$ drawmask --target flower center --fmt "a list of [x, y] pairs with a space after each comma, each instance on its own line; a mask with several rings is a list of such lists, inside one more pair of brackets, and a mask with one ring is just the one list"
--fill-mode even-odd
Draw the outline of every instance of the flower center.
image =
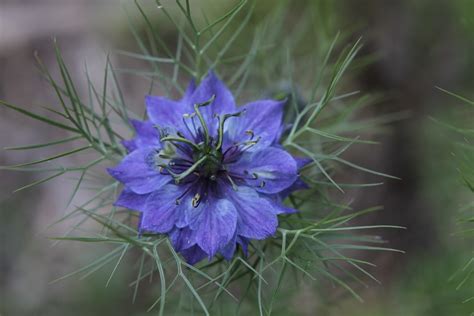
[[199, 174], [203, 177], [210, 178], [208, 179], [214, 180], [216, 179], [218, 172], [222, 170], [223, 166], [222, 165], [223, 156], [220, 150], [213, 149], [208, 153], [206, 154], [202, 152], [197, 153], [195, 161], [199, 161], [203, 157], [208, 157], [204, 161], [199, 169]]
[[[234, 113], [220, 115], [216, 114], [211, 118], [207, 117], [207, 119], [218, 119], [217, 136], [215, 137], [211, 136], [208, 125], [200, 109], [211, 104], [214, 100], [214, 95], [211, 99], [203, 103], [194, 105], [194, 112], [183, 116], [184, 123], [188, 130], [189, 134], [188, 138], [178, 131], [175, 136], [167, 134], [164, 130], [160, 130], [161, 141], [163, 144], [163, 149], [157, 154], [156, 164], [162, 173], [171, 175], [176, 184], [185, 183], [196, 183], [201, 180], [207, 181], [208, 180], [214, 181], [221, 175], [225, 177], [235, 188], [235, 184], [231, 176], [225, 168], [224, 161], [232, 162], [238, 159], [239, 155], [258, 142], [259, 138], [254, 140], [254, 135], [252, 131], [245, 131], [250, 137], [249, 141], [244, 142], [232, 145], [223, 152], [224, 132], [225, 122], [230, 118], [235, 117], [239, 117], [245, 110]], [[185, 120], [192, 120], [189, 124]]]

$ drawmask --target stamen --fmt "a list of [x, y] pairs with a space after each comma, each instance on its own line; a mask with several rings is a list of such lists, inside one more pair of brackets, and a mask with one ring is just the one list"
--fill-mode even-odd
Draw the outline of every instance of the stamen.
[[242, 143], [244, 146], [241, 150], [241, 154], [243, 153], [255, 145], [261, 140], [261, 136], [260, 136], [254, 141], [249, 141]]
[[154, 128], [158, 131], [159, 135], [160, 138], [168, 136], [169, 134], [165, 128], [162, 128], [158, 125], [154, 125]]
[[234, 191], [238, 191], [238, 187], [235, 183], [231, 177], [227, 172], [226, 175], [226, 176], [229, 181], [231, 184]]
[[[188, 131], [192, 137], [192, 138], [196, 140], [197, 138], [196, 131], [197, 133], [196, 129], [193, 118], [194, 118], [195, 115], [195, 113], [191, 113], [194, 114], [193, 116], [192, 116], [188, 114], [184, 114], [182, 119], [183, 123]], [[186, 119], [192, 117], [192, 121], [194, 130], [194, 133], [191, 129], [188, 124]]]
[[159, 165], [159, 170], [161, 174], [162, 170], [166, 170], [172, 177], [176, 177], [180, 175], [181, 174], [178, 174], [172, 171], [170, 167], [164, 164], [160, 164], [162, 165]]
[[[258, 174], [256, 173], [252, 173], [251, 178], [255, 180], [258, 179]], [[250, 174], [248, 170], [244, 170], [243, 173], [247, 176]]]
[[247, 130], [244, 132], [250, 136], [250, 140], [252, 140], [254, 137], [254, 132], [251, 130]]
[[[234, 152], [230, 155], [230, 159], [228, 156], [225, 162], [230, 163], [235, 162], [237, 157], [242, 154], [260, 141], [261, 137], [260, 136], [255, 140], [253, 140], [240, 143], [236, 143], [234, 144], [225, 151], [224, 156], [232, 149], [234, 149]], [[238, 151], [238, 150], [240, 146], [245, 146], [239, 150], [241, 151]]]
[[184, 115], [183, 113], [183, 118], [185, 118], [185, 119], [194, 117], [196, 114], [194, 113], [185, 113]]
[[191, 190], [192, 186], [191, 184], [175, 201], [176, 205], [179, 205], [180, 204], [183, 197]]
[[195, 209], [196, 208], [199, 206], [201, 199], [201, 195], [198, 193], [196, 193], [192, 200], [192, 205]]

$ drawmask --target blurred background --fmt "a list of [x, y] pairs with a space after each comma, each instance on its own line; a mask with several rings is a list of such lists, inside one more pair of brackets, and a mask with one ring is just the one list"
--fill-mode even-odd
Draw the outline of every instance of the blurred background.
[[[351, 77], [351, 85], [364, 92], [381, 94], [384, 98], [366, 115], [373, 116], [389, 113], [404, 113], [403, 118], [389, 123], [383, 133], [376, 136], [380, 144], [375, 146], [355, 146], [348, 155], [349, 160], [401, 178], [401, 180], [384, 180], [384, 186], [359, 190], [355, 195], [355, 210], [382, 204], [385, 211], [362, 219], [364, 224], [387, 224], [405, 226], [406, 230], [382, 231], [382, 236], [390, 241], [389, 247], [405, 250], [405, 254], [371, 254], [369, 258], [377, 264], [374, 274], [383, 284], [357, 289], [366, 302], [360, 303], [348, 294], [329, 303], [305, 297], [306, 305], [295, 310], [294, 315], [468, 315], [474, 312], [474, 302], [461, 303], [474, 293], [472, 281], [456, 291], [459, 279], [449, 280], [451, 275], [466, 263], [474, 251], [473, 242], [456, 235], [458, 210], [473, 197], [462, 184], [453, 155], [455, 137], [429, 117], [474, 127], [474, 117], [465, 114], [465, 105], [435, 88], [440, 87], [474, 99], [474, 2], [469, 0], [429, 0], [405, 1], [373, 0], [345, 1], [291, 1], [287, 6], [290, 29], [311, 2], [317, 24], [329, 39], [339, 31], [350, 33], [344, 40], [350, 42], [362, 36], [364, 46], [360, 56], [368, 56], [373, 61]], [[14, 189], [41, 178], [38, 174], [0, 171], [0, 315], [140, 315], [155, 297], [145, 293], [132, 305], [133, 288], [127, 286], [134, 278], [134, 272], [121, 269], [107, 289], [104, 285], [111, 270], [100, 270], [82, 280], [76, 276], [50, 285], [51, 281], [86, 264], [102, 251], [101, 247], [69, 242], [53, 246], [48, 237], [67, 232], [67, 226], [58, 225], [46, 229], [63, 211], [71, 190], [70, 182], [61, 178], [13, 195]], [[114, 0], [1, 0], [0, 5], [0, 99], [30, 108], [44, 115], [51, 115], [41, 106], [57, 104], [53, 92], [37, 70], [34, 56], [36, 52], [53, 73], [57, 73], [52, 38], [57, 38], [72, 73], [82, 77], [86, 60], [93, 79], [102, 78], [106, 53], [116, 50], [136, 50], [136, 44], [129, 30], [125, 12], [134, 10]], [[46, 126], [0, 107], [0, 147], [35, 143], [64, 136], [62, 131]], [[132, 77], [125, 77], [120, 79], [129, 103], [140, 110], [148, 82]], [[29, 160], [36, 152], [9, 152], [1, 150], [0, 165], [9, 165]], [[195, 0], [193, 4], [218, 15], [235, 2]], [[161, 34], [171, 42], [176, 41], [176, 29], [163, 18], [155, 20]], [[258, 1], [252, 20], [255, 24], [273, 9], [274, 1]], [[146, 63], [113, 57], [120, 68], [146, 66]], [[373, 178], [348, 170], [343, 178], [367, 183]], [[38, 153], [38, 159], [52, 153], [42, 148]], [[87, 199], [89, 192], [82, 192], [78, 199]]]

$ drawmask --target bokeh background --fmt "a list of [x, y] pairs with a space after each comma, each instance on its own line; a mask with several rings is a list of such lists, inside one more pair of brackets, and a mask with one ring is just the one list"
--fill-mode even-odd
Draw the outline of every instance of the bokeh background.
[[[381, 94], [383, 98], [367, 116], [402, 113], [399, 118], [386, 124], [383, 133], [376, 136], [380, 144], [374, 147], [356, 146], [349, 154], [349, 159], [362, 165], [400, 177], [402, 180], [386, 180], [383, 186], [357, 191], [355, 209], [383, 204], [384, 211], [363, 219], [361, 223], [401, 225], [407, 229], [381, 232], [391, 247], [405, 250], [405, 254], [367, 254], [377, 265], [374, 275], [383, 283], [357, 289], [366, 302], [360, 303], [349, 295], [337, 296], [337, 300], [327, 301], [305, 297], [295, 315], [470, 315], [474, 310], [473, 302], [462, 304], [464, 299], [474, 294], [474, 286], [471, 281], [456, 291], [459, 279], [450, 280], [450, 276], [467, 262], [474, 250], [473, 242], [456, 235], [460, 208], [472, 198], [461, 182], [456, 164], [453, 135], [429, 117], [474, 127], [474, 118], [466, 114], [463, 103], [436, 89], [440, 87], [474, 98], [474, 2], [467, 0], [398, 0], [371, 0], [345, 1], [318, 0], [314, 17], [329, 39], [339, 31], [350, 34], [348, 42], [362, 37], [364, 45], [361, 55], [370, 57], [371, 63], [351, 77], [351, 84], [364, 92]], [[82, 279], [74, 277], [50, 285], [51, 281], [86, 264], [102, 251], [102, 247], [70, 242], [53, 246], [47, 237], [64, 233], [68, 227], [59, 225], [47, 228], [62, 212], [71, 189], [68, 179], [57, 179], [41, 186], [12, 195], [16, 188], [39, 179], [39, 175], [0, 170], [0, 315], [143, 315], [154, 296], [145, 292], [132, 304], [133, 288], [129, 287], [135, 273], [122, 268], [109, 286], [104, 287], [111, 269], [100, 270]], [[0, 99], [49, 115], [41, 106], [57, 103], [51, 90], [37, 71], [34, 55], [38, 54], [53, 73], [57, 73], [52, 38], [57, 37], [71, 71], [79, 76], [83, 74], [85, 60], [94, 80], [103, 76], [105, 54], [117, 50], [137, 50], [129, 30], [125, 13], [131, 6], [112, 0], [1, 0], [0, 5]], [[61, 137], [63, 133], [0, 107], [0, 147], [34, 143]], [[128, 100], [139, 109], [148, 83], [133, 77], [121, 78]], [[12, 164], [46, 156], [49, 152], [43, 149], [37, 152], [0, 152], [0, 165]], [[216, 1], [194, 0], [193, 4], [216, 15], [225, 10], [232, 1]], [[308, 6], [310, 1], [291, 1], [288, 5], [290, 28]], [[257, 22], [273, 9], [274, 1], [258, 1], [252, 21]], [[156, 23], [162, 35], [171, 42], [175, 42], [176, 30], [164, 19], [157, 19]], [[371, 180], [365, 175], [348, 170], [343, 179]], [[135, 65], [116, 57], [115, 64], [125, 67], [146, 66], [146, 63]], [[84, 191], [78, 198], [86, 199], [89, 193]]]

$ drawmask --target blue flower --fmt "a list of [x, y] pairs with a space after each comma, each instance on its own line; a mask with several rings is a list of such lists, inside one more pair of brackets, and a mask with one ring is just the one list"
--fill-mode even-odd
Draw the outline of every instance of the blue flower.
[[283, 128], [282, 119], [284, 102], [269, 100], [256, 101], [237, 108], [233, 96], [226, 86], [211, 72], [197, 88], [192, 81], [182, 99], [176, 101], [156, 96], [145, 97], [149, 121], [132, 121], [137, 137], [123, 143], [129, 153], [117, 167], [109, 169], [109, 173], [125, 186], [115, 205], [141, 211], [140, 231], [167, 234], [175, 248], [193, 265], [207, 256], [210, 260], [218, 253], [230, 260], [239, 244], [245, 254], [250, 240], [268, 238], [275, 234], [278, 223], [277, 215], [296, 211], [282, 204], [282, 199], [293, 190], [305, 188], [305, 184], [298, 178], [298, 171], [308, 160], [296, 159], [277, 144]]

